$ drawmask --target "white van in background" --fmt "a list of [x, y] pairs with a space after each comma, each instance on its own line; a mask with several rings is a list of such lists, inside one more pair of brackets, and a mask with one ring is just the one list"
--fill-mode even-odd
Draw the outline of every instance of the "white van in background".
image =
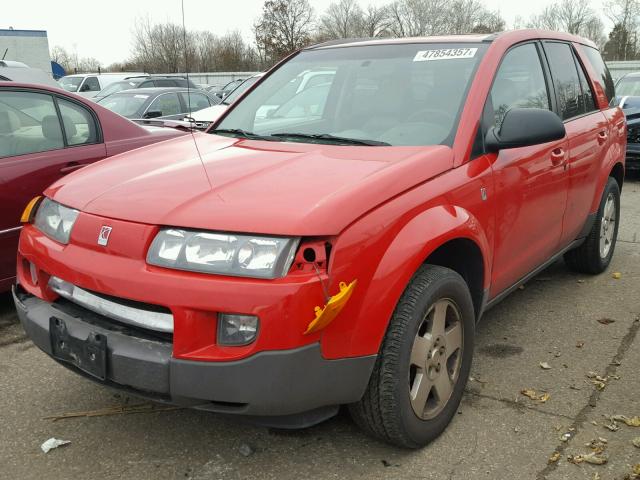
[[126, 80], [133, 77], [143, 77], [148, 75], [143, 72], [118, 72], [116, 73], [106, 73], [98, 74], [94, 73], [84, 74], [75, 74], [67, 75], [59, 79], [58, 83], [60, 87], [67, 91], [77, 93], [85, 97], [90, 98], [94, 96], [101, 90], [110, 84], [116, 82]]

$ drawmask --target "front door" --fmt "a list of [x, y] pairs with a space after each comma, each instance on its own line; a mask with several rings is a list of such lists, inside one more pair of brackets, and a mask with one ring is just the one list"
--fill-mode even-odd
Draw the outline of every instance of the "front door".
[[[512, 285], [551, 257], [559, 247], [562, 230], [562, 224], [567, 198], [567, 178], [565, 167], [568, 157], [568, 143], [566, 138], [558, 141], [527, 147], [502, 150], [492, 158], [495, 193], [496, 221], [491, 297], [495, 296]], [[543, 67], [541, 46], [536, 42], [515, 46], [505, 54], [495, 78], [484, 112], [491, 112], [494, 125], [499, 125], [509, 108], [536, 108], [553, 109], [551, 91], [548, 87], [548, 75]]]

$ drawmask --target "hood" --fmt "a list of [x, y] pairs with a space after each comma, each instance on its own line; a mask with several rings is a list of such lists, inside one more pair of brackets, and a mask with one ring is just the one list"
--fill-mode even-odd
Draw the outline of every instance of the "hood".
[[337, 234], [361, 215], [392, 197], [451, 168], [453, 164], [453, 151], [447, 146], [413, 147], [389, 147], [343, 146], [244, 140], [202, 133], [196, 133], [115, 156], [87, 167], [59, 180], [44, 193], [59, 202], [82, 211], [105, 217], [142, 223], [214, 230], [301, 236]]

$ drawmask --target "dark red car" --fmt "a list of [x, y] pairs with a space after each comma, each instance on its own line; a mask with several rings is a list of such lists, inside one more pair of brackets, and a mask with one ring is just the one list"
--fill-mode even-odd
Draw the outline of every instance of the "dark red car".
[[[45, 199], [24, 213], [29, 220], [21, 233], [15, 301], [22, 324], [37, 346], [64, 365], [98, 382], [160, 401], [253, 417], [264, 423], [289, 427], [309, 425], [335, 414], [340, 404], [349, 404], [354, 419], [366, 431], [395, 445], [416, 448], [435, 438], [456, 414], [471, 367], [475, 325], [486, 310], [563, 254], [569, 268], [596, 274], [606, 270], [614, 253], [624, 172], [626, 133], [623, 112], [609, 103], [614, 94], [612, 81], [594, 43], [571, 35], [530, 30], [490, 35], [348, 41], [305, 48], [274, 68], [242, 95], [207, 132], [146, 147], [74, 173], [45, 190]], [[300, 86], [312, 71], [319, 80]]]
[[15, 257], [19, 238], [21, 214], [29, 200], [43, 191], [45, 187], [70, 172], [106, 157], [183, 134], [177, 130], [167, 128], [147, 129], [85, 99], [56, 88], [15, 83], [4, 84], [0, 84], [0, 292], [9, 289], [15, 278]]

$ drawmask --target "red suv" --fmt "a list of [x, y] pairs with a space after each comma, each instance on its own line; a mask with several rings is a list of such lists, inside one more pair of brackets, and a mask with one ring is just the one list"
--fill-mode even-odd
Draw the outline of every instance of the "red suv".
[[[471, 367], [475, 326], [485, 310], [562, 255], [570, 268], [596, 274], [606, 269], [615, 249], [627, 134], [622, 111], [607, 105], [614, 94], [610, 76], [593, 43], [574, 36], [531, 30], [494, 35], [371, 40], [314, 46], [295, 53], [266, 74], [208, 130], [112, 158], [66, 177], [45, 191], [45, 198], [27, 209], [19, 249], [15, 304], [27, 333], [40, 348], [66, 366], [94, 380], [151, 399], [219, 412], [238, 414], [281, 427], [303, 427], [333, 416], [341, 404], [348, 404], [355, 421], [374, 436], [400, 446], [418, 448], [438, 436], [456, 412]], [[319, 81], [298, 87], [308, 72], [324, 72]]]

